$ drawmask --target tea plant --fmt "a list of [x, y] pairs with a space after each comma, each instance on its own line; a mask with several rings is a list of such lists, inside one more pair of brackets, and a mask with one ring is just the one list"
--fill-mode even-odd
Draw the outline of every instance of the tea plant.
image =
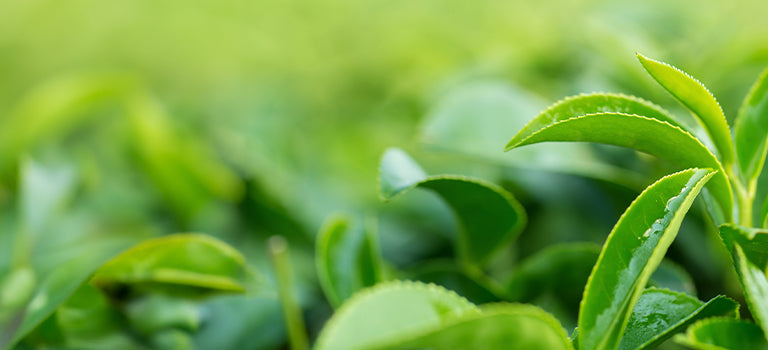
[[[554, 104], [534, 118], [507, 143], [506, 151], [537, 143], [559, 141], [593, 142], [630, 148], [665, 159], [680, 170], [649, 185], [623, 213], [600, 250], [574, 244], [539, 253], [520, 265], [505, 284], [487, 275], [488, 260], [520, 234], [526, 219], [525, 211], [508, 191], [484, 181], [460, 176], [429, 176], [401, 150], [388, 150], [382, 158], [380, 182], [382, 196], [387, 200], [416, 187], [435, 191], [455, 213], [461, 230], [453, 240], [457, 261], [439, 281], [471, 299], [474, 303], [437, 285], [384, 280], [403, 278], [426, 279], [394, 269], [380, 258], [374, 229], [352, 230], [347, 219], [334, 218], [319, 235], [316, 257], [321, 284], [331, 303], [338, 308], [317, 339], [317, 349], [583, 349], [653, 349], [674, 336], [676, 342], [695, 349], [759, 349], [768, 347], [768, 203], [755, 212], [758, 181], [768, 149], [768, 70], [764, 71], [749, 93], [736, 118], [733, 137], [719, 103], [701, 83], [673, 66], [637, 55], [646, 72], [694, 115], [695, 126], [650, 102], [629, 95], [597, 93], [571, 97]], [[661, 275], [662, 260], [677, 234], [684, 217], [700, 193], [710, 218], [718, 226], [723, 245], [729, 251], [754, 323], [741, 315], [738, 303], [722, 295], [705, 302], [683, 292], [668, 290]], [[522, 296], [550, 293], [555, 282], [540, 281], [549, 278], [571, 278], [584, 265], [590, 266], [580, 298], [575, 329], [569, 338], [560, 320], [538, 307], [506, 301], [529, 302]], [[569, 291], [559, 291], [555, 298], [565, 297]], [[756, 220], [762, 228], [752, 227]]]

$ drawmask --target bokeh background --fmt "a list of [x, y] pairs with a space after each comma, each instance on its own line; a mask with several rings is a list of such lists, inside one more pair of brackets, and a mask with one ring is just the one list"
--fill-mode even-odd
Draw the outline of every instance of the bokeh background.
[[[731, 121], [753, 81], [768, 62], [768, 2], [634, 1], [303, 1], [98, 1], [0, 0], [0, 276], [19, 259], [32, 259], [42, 272], [98, 247], [97, 242], [129, 241], [177, 232], [205, 232], [237, 246], [264, 279], [265, 291], [261, 297], [245, 300], [220, 297], [202, 306], [220, 320], [204, 330], [198, 344], [219, 344], [220, 348], [281, 348], [285, 340], [264, 243], [270, 235], [285, 235], [292, 246], [302, 303], [311, 333], [315, 334], [331, 312], [315, 281], [313, 259], [314, 236], [331, 213], [346, 212], [356, 218], [376, 215], [384, 258], [399, 269], [415, 262], [445, 256], [455, 224], [446, 206], [429, 194], [416, 193], [384, 205], [377, 195], [377, 167], [383, 150], [395, 146], [408, 150], [431, 173], [473, 174], [504, 185], [522, 201], [532, 218], [519, 243], [510, 249], [509, 260], [516, 261], [554, 243], [569, 241], [602, 242], [622, 211], [640, 189], [668, 171], [669, 166], [647, 156], [616, 148], [586, 145], [544, 145], [503, 153], [503, 146], [524, 123], [549, 104], [569, 95], [598, 91], [632, 94], [651, 100], [680, 115], [688, 114], [643, 72], [634, 52], [668, 62], [688, 71], [711, 89]], [[702, 299], [724, 291], [739, 296], [710, 223], [693, 215], [669, 255], [689, 271]], [[39, 243], [19, 246], [19, 234]]]

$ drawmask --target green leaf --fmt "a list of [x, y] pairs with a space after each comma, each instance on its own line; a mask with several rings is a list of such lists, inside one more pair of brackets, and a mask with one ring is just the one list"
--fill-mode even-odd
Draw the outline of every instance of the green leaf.
[[768, 231], [764, 230], [746, 228], [733, 224], [727, 224], [720, 227], [721, 236], [732, 255], [735, 267], [743, 288], [746, 301], [751, 312], [758, 325], [768, 334], [768, 278], [765, 271], [768, 266]]
[[315, 347], [316, 350], [347, 350], [367, 348], [379, 343], [412, 334], [420, 334], [423, 330], [440, 325], [447, 320], [462, 314], [478, 312], [476, 306], [454, 293], [437, 286], [414, 282], [398, 282], [385, 283], [359, 292], [342, 305], [327, 323], [320, 334]]
[[564, 329], [553, 316], [538, 308], [530, 305], [501, 303], [482, 306], [479, 313], [468, 313], [447, 322], [434, 329], [403, 340], [398, 340], [386, 345], [373, 347], [378, 350], [411, 349], [464, 350], [484, 349], [491, 350], [505, 350], [509, 349], [524, 350], [537, 350], [542, 349], [555, 350], [560, 349], [567, 350], [573, 348]]
[[695, 298], [688, 295], [667, 290], [651, 288], [644, 291], [633, 310], [619, 347], [620, 350], [636, 350], [654, 349], [675, 334], [682, 331], [689, 325], [701, 319], [716, 316], [738, 316], [739, 304], [733, 300], [721, 295], [714, 298], [708, 302], [704, 303]]
[[382, 264], [375, 232], [375, 222], [367, 222], [364, 229], [351, 228], [349, 217], [337, 215], [329, 219], [320, 231], [317, 238], [316, 251], [316, 262], [318, 278], [321, 286], [330, 303], [335, 307], [340, 306], [342, 302], [361, 289], [371, 286], [382, 280]]
[[693, 113], [701, 123], [713, 142], [719, 153], [723, 163], [727, 168], [733, 163], [733, 157], [734, 153], [730, 130], [723, 112], [720, 106], [714, 97], [704, 85], [686, 73], [670, 65], [646, 57], [638, 53], [637, 56], [640, 62], [649, 74], [676, 99]]
[[286, 331], [279, 301], [275, 295], [262, 295], [253, 296], [239, 295], [223, 295], [208, 299], [200, 307], [200, 313], [203, 317], [200, 328], [192, 337], [197, 349], [239, 350], [243, 349], [268, 350], [280, 348], [286, 341]]
[[399, 149], [388, 149], [383, 155], [380, 168], [380, 194], [385, 200], [389, 200], [400, 194], [417, 187], [433, 190], [444, 199], [456, 214], [461, 228], [456, 244], [459, 255], [463, 261], [472, 264], [482, 264], [501, 248], [515, 239], [521, 232], [527, 219], [524, 209], [510, 193], [498, 186], [488, 182], [463, 176], [452, 175], [428, 176], [406, 153]]
[[685, 335], [679, 335], [675, 337], [675, 341], [695, 349], [704, 350], [737, 350], [741, 349], [760, 350], [768, 349], [768, 343], [763, 336], [761, 329], [751, 322], [729, 318], [708, 318], [700, 321], [689, 327]]
[[96, 271], [91, 282], [104, 290], [110, 291], [123, 285], [132, 285], [143, 287], [168, 289], [175, 292], [242, 292], [246, 276], [244, 259], [239, 252], [222, 242], [209, 236], [198, 234], [176, 234], [145, 241], [129, 249], [106, 263]]
[[486, 276], [475, 272], [464, 269], [453, 261], [438, 260], [419, 264], [414, 270], [410, 271], [407, 275], [409, 279], [415, 280], [427, 283], [433, 283], [453, 291], [465, 298], [476, 304], [481, 304], [501, 301], [501, 293], [495, 283]]
[[664, 259], [651, 276], [648, 287], [655, 287], [661, 289], [668, 289], [672, 291], [680, 292], [695, 296], [696, 292], [695, 286], [692, 277], [680, 266], [670, 260]]
[[600, 253], [600, 246], [590, 243], [570, 243], [548, 247], [523, 261], [515, 270], [506, 285], [507, 298], [512, 301], [528, 303], [532, 303], [552, 313], [569, 329], [576, 326], [579, 304], [589, 275]]
[[739, 110], [739, 114], [735, 122], [734, 138], [739, 165], [747, 183], [756, 181], [763, 167], [768, 149], [768, 77], [768, 68], [762, 73], [751, 89]]
[[615, 349], [618, 345], [633, 308], [643, 291], [652, 273], [659, 264], [675, 237], [685, 214], [704, 185], [715, 173], [705, 169], [689, 169], [662, 178], [642, 192], [624, 213], [609, 235], [585, 288], [578, 321], [580, 349], [588, 350]]
[[599, 113], [569, 119], [545, 125], [534, 119], [529, 125], [541, 125], [540, 129], [530, 134], [526, 132], [515, 136], [506, 147], [507, 150], [536, 143], [551, 141], [580, 141], [602, 143], [631, 148], [665, 159], [680, 167], [687, 168], [698, 167], [718, 170], [707, 187], [719, 206], [716, 211], [721, 213], [727, 222], [732, 217], [733, 203], [731, 187], [721, 164], [711, 152], [697, 139], [679, 128], [658, 120], [644, 117], [617, 113]]

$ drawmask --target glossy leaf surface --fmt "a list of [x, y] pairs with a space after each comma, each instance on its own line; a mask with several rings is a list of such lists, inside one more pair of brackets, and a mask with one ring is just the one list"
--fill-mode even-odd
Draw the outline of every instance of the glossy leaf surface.
[[700, 141], [684, 131], [667, 123], [644, 117], [614, 113], [600, 113], [570, 119], [545, 125], [530, 135], [518, 134], [507, 145], [507, 150], [535, 143], [555, 141], [578, 141], [602, 143], [631, 148], [665, 159], [682, 168], [702, 167], [718, 170], [707, 187], [715, 199], [726, 220], [732, 216], [733, 202], [731, 188], [722, 166], [716, 158]]
[[209, 236], [197, 234], [177, 234], [145, 241], [129, 249], [106, 263], [96, 271], [92, 281], [97, 286], [108, 289], [112, 286], [123, 284], [139, 284], [160, 287], [166, 286], [173, 287], [185, 286], [195, 290], [206, 291], [240, 292], [244, 290], [243, 285], [246, 277], [244, 258], [236, 250], [222, 242]]
[[389, 282], [364, 290], [350, 298], [332, 317], [326, 324], [317, 341], [315, 350], [346, 350], [363, 349], [410, 334], [419, 334], [425, 330], [435, 327], [450, 319], [466, 313], [478, 313], [477, 307], [458, 295], [435, 285], [412, 282]]
[[396, 341], [391, 344], [372, 348], [377, 350], [392, 349], [401, 349], [469, 350], [478, 349], [497, 350], [516, 349], [520, 350], [557, 349], [573, 349], [564, 330], [553, 316], [538, 308], [529, 305], [513, 304], [491, 304], [481, 307], [480, 313], [470, 313], [449, 321], [437, 328], [401, 341]]
[[739, 349], [762, 350], [768, 349], [768, 343], [763, 336], [760, 328], [751, 322], [729, 318], [711, 318], [700, 321], [689, 327], [685, 335], [678, 335], [675, 339], [677, 342], [698, 350], [735, 350]]
[[374, 223], [367, 224], [365, 228], [361, 229], [350, 227], [351, 221], [348, 217], [336, 216], [329, 219], [321, 230], [317, 238], [316, 253], [316, 263], [319, 282], [331, 304], [336, 307], [340, 306], [342, 302], [359, 290], [373, 285], [381, 280], [381, 261], [376, 240]]
[[685, 214], [704, 185], [715, 173], [705, 169], [689, 169], [664, 177], [643, 191], [624, 213], [608, 237], [600, 256], [591, 274], [586, 286], [579, 315], [579, 349], [614, 349], [618, 346], [634, 306], [642, 293], [652, 273], [661, 261], [676, 235]]
[[720, 232], [724, 241], [731, 252], [737, 273], [740, 279], [749, 308], [758, 325], [768, 334], [768, 279], [765, 274], [768, 266], [768, 231], [763, 230], [743, 228], [734, 224], [720, 226]]
[[718, 150], [724, 165], [733, 164], [733, 145], [729, 128], [724, 114], [720, 106], [712, 94], [704, 85], [686, 73], [668, 64], [657, 61], [638, 54], [637, 56], [643, 66], [652, 77], [674, 97], [693, 113], [702, 124]]
[[687, 326], [701, 319], [716, 316], [738, 316], [738, 303], [724, 296], [718, 296], [706, 303], [688, 295], [661, 289], [650, 288], [644, 291], [633, 310], [619, 347], [620, 350], [645, 349], [654, 349], [675, 334], [684, 331]]
[[480, 180], [456, 175], [428, 176], [404, 151], [397, 149], [388, 149], [383, 156], [380, 168], [380, 193], [383, 198], [388, 200], [415, 187], [419, 187], [432, 190], [442, 197], [456, 214], [461, 227], [456, 249], [463, 261], [475, 264], [482, 264], [498, 250], [516, 238], [521, 232], [527, 218], [524, 210], [517, 200], [507, 191], [496, 185]]

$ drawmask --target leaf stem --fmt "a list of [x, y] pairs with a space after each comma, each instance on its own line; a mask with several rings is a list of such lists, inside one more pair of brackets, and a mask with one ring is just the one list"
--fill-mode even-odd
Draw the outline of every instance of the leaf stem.
[[293, 272], [291, 265], [287, 241], [281, 236], [272, 236], [268, 242], [268, 248], [276, 273], [278, 285], [278, 293], [282, 308], [288, 333], [289, 341], [292, 350], [306, 350], [309, 348], [304, 321], [301, 312], [301, 310], [295, 297], [294, 279]]
[[745, 187], [741, 181], [739, 176], [732, 171], [732, 166], [724, 167], [727, 171], [727, 175], [730, 179], [734, 189], [738, 205], [739, 214], [738, 223], [743, 226], [748, 227], [752, 227], [753, 205], [756, 189], [756, 181], [750, 181], [748, 187]]

